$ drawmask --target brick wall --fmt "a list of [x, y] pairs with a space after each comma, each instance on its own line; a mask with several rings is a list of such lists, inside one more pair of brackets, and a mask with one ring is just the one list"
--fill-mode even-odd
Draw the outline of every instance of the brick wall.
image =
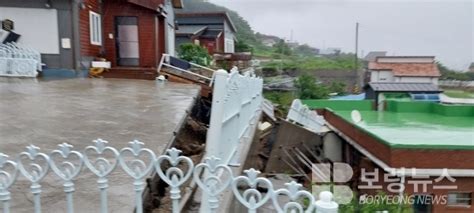
[[[103, 11], [103, 33], [104, 37], [103, 42], [105, 49], [105, 55], [107, 59], [112, 62], [112, 66], [117, 66], [117, 53], [115, 36], [111, 40], [108, 36], [110, 33], [115, 35], [115, 17], [120, 16], [129, 16], [138, 17], [139, 55], [140, 58], [139, 63], [139, 67], [156, 67], [159, 62], [159, 59], [164, 50], [164, 25], [160, 24], [165, 21], [163, 18], [159, 18], [158, 22], [160, 22], [158, 29], [159, 35], [155, 35], [155, 19], [158, 15], [155, 11], [122, 1], [104, 0]], [[158, 38], [160, 42], [157, 52], [157, 38]]]
[[100, 5], [99, 0], [85, 0], [84, 3], [85, 8], [83, 9], [79, 9], [79, 29], [80, 35], [81, 55], [84, 56], [96, 57], [100, 54], [101, 46], [96, 45], [92, 45], [90, 41], [90, 31], [89, 12], [92, 11], [101, 14], [100, 9]]

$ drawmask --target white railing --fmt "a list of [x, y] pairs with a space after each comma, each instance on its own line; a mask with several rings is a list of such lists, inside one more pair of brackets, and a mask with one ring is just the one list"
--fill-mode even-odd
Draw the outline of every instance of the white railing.
[[456, 104], [474, 104], [474, 98], [453, 98], [448, 96], [444, 94], [439, 94], [439, 99], [441, 103]]
[[242, 75], [236, 69], [232, 69], [229, 74], [224, 70], [219, 70], [215, 73], [214, 82], [211, 113], [210, 122], [210, 126], [207, 135], [206, 148], [206, 152], [209, 156], [213, 155], [224, 160], [224, 162], [238, 165], [238, 149], [239, 143], [249, 143], [252, 138], [250, 126], [254, 124], [258, 121], [261, 112], [262, 100], [262, 90], [263, 80], [252, 73], [247, 72]]
[[316, 111], [310, 109], [305, 105], [299, 99], [295, 99], [292, 103], [291, 107], [289, 110], [287, 117], [287, 121], [295, 122], [316, 133], [322, 132], [322, 128], [325, 126], [326, 122], [323, 116], [318, 115]]
[[[100, 213], [108, 213], [107, 190], [109, 185], [108, 176], [120, 168], [134, 179], [133, 184], [135, 192], [136, 213], [143, 213], [142, 193], [145, 187], [145, 180], [150, 174], [155, 173], [170, 186], [170, 197], [172, 201], [172, 213], [180, 213], [181, 189], [189, 180], [195, 181], [202, 190], [210, 198], [201, 202], [209, 202], [210, 212], [218, 212], [219, 204], [219, 194], [227, 189], [231, 189], [237, 200], [251, 212], [255, 212], [260, 207], [270, 201], [278, 212], [337, 212], [337, 206], [332, 199], [332, 194], [328, 192], [321, 192], [318, 202], [310, 192], [301, 189], [301, 185], [293, 181], [286, 184], [287, 188], [274, 189], [272, 184], [268, 179], [258, 176], [260, 172], [253, 169], [246, 170], [244, 176], [234, 176], [230, 168], [218, 158], [212, 156], [205, 159], [205, 161], [195, 166], [190, 158], [180, 155], [181, 151], [174, 148], [168, 149], [165, 155], [156, 155], [152, 150], [145, 148], [143, 142], [135, 141], [129, 142], [129, 146], [118, 150], [108, 145], [108, 142], [97, 138], [94, 145], [86, 147], [83, 151], [74, 150], [72, 145], [65, 143], [59, 145], [59, 149], [53, 151], [48, 154], [40, 152], [40, 148], [33, 145], [26, 147], [26, 151], [19, 154], [14, 158], [9, 158], [5, 153], [0, 153], [0, 201], [3, 205], [3, 213], [9, 213], [11, 196], [10, 190], [20, 174], [31, 183], [30, 192], [33, 196], [34, 213], [40, 213], [42, 209], [41, 205], [42, 179], [51, 171], [62, 180], [63, 189], [67, 202], [66, 212], [70, 213], [74, 212], [74, 206], [75, 178], [84, 173], [83, 166], [97, 176], [97, 189], [100, 193]], [[289, 201], [281, 204], [278, 197], [287, 196]], [[267, 192], [258, 191], [256, 186], [268, 188]], [[225, 181], [221, 179], [221, 173], [227, 173]], [[144, 155], [148, 160], [143, 160]], [[304, 205], [303, 199], [307, 199]], [[202, 172], [208, 174], [203, 176]]]
[[18, 46], [14, 43], [9, 43], [5, 44], [0, 44], [0, 76], [28, 77], [37, 77], [37, 70], [41, 70], [41, 57], [40, 53], [32, 49]]
[[439, 80], [438, 83], [439, 86], [454, 87], [474, 87], [474, 81], [470, 81], [452, 80]]

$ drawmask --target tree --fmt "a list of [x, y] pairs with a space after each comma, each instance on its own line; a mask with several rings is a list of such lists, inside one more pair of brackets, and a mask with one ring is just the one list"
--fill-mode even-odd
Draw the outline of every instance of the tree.
[[297, 89], [299, 99], [323, 99], [327, 98], [329, 93], [328, 88], [321, 84], [317, 84], [316, 82], [316, 78], [308, 74], [301, 74], [295, 81], [295, 85]]
[[206, 49], [198, 45], [197, 45], [190, 43], [181, 44], [178, 50], [178, 57], [184, 60], [198, 64], [205, 66], [208, 65], [211, 60], [211, 58]]
[[452, 70], [447, 67], [443, 64], [441, 62], [437, 61], [436, 63], [438, 68], [440, 71], [441, 75], [441, 79], [458, 80], [464, 81], [473, 79], [469, 74], [458, 71]]
[[292, 54], [291, 48], [288, 45], [283, 39], [280, 39], [277, 43], [273, 45], [274, 51], [276, 53], [289, 56], [290, 55]]
[[306, 56], [314, 56], [316, 53], [316, 49], [306, 44], [304, 44], [296, 47], [294, 52], [299, 55]]
[[340, 95], [345, 93], [345, 89], [346, 85], [342, 82], [333, 81], [329, 86], [329, 88], [328, 88], [331, 93], [338, 93], [336, 94]]

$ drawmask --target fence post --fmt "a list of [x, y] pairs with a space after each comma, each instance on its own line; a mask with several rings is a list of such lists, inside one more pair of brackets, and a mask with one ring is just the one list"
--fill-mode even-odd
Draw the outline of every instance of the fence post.
[[[51, 168], [54, 173], [63, 180], [63, 185], [64, 189], [63, 189], [66, 194], [67, 208], [68, 213], [74, 213], [73, 194], [75, 190], [73, 179], [79, 175], [81, 171], [83, 164], [83, 157], [81, 153], [72, 150], [73, 146], [67, 143], [59, 144], [59, 150], [53, 150], [50, 155], [49, 162]], [[77, 165], [70, 161], [68, 157], [75, 155], [78, 159]], [[54, 156], [58, 156], [60, 160], [59, 164], [55, 163]], [[68, 165], [66, 167], [62, 165]]]
[[316, 209], [316, 213], [337, 213], [338, 211], [338, 204], [332, 200], [333, 196], [331, 192], [327, 191], [322, 191], [319, 195], [319, 201], [318, 199], [315, 203]]
[[[10, 207], [9, 203], [11, 198], [9, 190], [10, 186], [14, 183], [17, 177], [18, 170], [17, 165], [14, 161], [8, 160], [8, 155], [6, 155], [2, 153], [0, 153], [0, 200], [3, 204], [3, 212], [5, 213], [9, 213], [10, 211]], [[12, 167], [13, 171], [9, 172], [3, 169], [9, 165]]]
[[[108, 142], [99, 138], [99, 139], [93, 141], [95, 144], [95, 146], [89, 146], [85, 148], [84, 153], [84, 163], [98, 178], [97, 182], [100, 193], [101, 213], [108, 213], [108, 196], [107, 198], [108, 181], [107, 176], [116, 168], [119, 154], [115, 148], [107, 146]], [[100, 157], [94, 162], [91, 162], [88, 157], [86, 153], [93, 151]], [[111, 152], [115, 161], [116, 162], [112, 162], [103, 156], [105, 151], [107, 150]]]
[[226, 92], [226, 85], [228, 74], [225, 70], [221, 69], [216, 71], [215, 75], [213, 92], [212, 101], [212, 105], [210, 122], [210, 126], [207, 134], [206, 149], [206, 156], [215, 156], [222, 157], [219, 152], [220, 152], [219, 148], [221, 147], [219, 143], [223, 143], [219, 140], [221, 132], [224, 110], [223, 103], [225, 98]]
[[[32, 194], [33, 194], [34, 210], [35, 213], [41, 213], [41, 199], [40, 195], [42, 191], [41, 192], [41, 188], [40, 181], [47, 175], [49, 168], [49, 164], [41, 165], [38, 163], [34, 163], [35, 160], [42, 159], [46, 162], [49, 162], [49, 157], [45, 154], [39, 152], [40, 148], [32, 145], [26, 147], [27, 151], [19, 154], [18, 159], [18, 167], [21, 174], [27, 178], [31, 183], [30, 189]], [[30, 171], [27, 170], [22, 161], [22, 157], [30, 159], [32, 162], [28, 165], [36, 169]]]

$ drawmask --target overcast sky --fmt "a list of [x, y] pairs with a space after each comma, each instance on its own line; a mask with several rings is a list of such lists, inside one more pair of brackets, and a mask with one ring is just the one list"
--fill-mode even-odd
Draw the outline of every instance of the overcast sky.
[[354, 52], [355, 23], [360, 22], [359, 37], [359, 54], [364, 55], [371, 51], [387, 51], [389, 55], [433, 55], [450, 68], [466, 70], [470, 63], [474, 61], [474, 0], [445, 0], [441, 1], [425, 0], [391, 0], [387, 1], [361, 0], [211, 0], [209, 1], [234, 10], [247, 20], [256, 32], [275, 35], [289, 39], [293, 31], [293, 40], [319, 48], [340, 47], [345, 52]]

